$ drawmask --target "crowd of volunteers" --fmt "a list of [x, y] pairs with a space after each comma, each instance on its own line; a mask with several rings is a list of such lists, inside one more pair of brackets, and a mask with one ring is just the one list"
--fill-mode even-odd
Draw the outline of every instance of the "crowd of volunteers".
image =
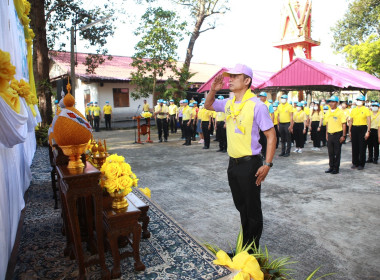
[[[316, 100], [312, 101], [307, 105], [306, 101], [295, 102], [289, 101], [286, 94], [281, 95], [278, 101], [273, 102], [265, 91], [258, 94], [260, 101], [266, 104], [276, 132], [277, 141], [276, 148], [280, 148], [279, 156], [284, 157], [290, 156], [292, 147], [294, 153], [301, 154], [306, 144], [312, 144], [312, 151], [320, 151], [322, 147], [327, 147], [329, 155], [329, 167], [325, 172], [335, 174], [339, 173], [341, 149], [341, 145], [352, 141], [352, 169], [362, 170], [366, 163], [378, 164], [380, 135], [379, 130], [380, 121], [379, 102], [366, 100], [362, 94], [354, 101], [340, 101], [337, 96], [333, 96], [329, 99]], [[217, 152], [227, 153], [226, 117], [224, 112], [211, 111], [204, 108], [205, 97], [199, 103], [193, 99], [189, 100], [185, 99], [179, 101], [178, 107], [172, 98], [169, 102], [159, 99], [153, 110], [153, 115], [157, 125], [159, 142], [168, 141], [169, 133], [174, 134], [180, 131], [180, 138], [186, 141], [182, 145], [189, 146], [193, 143], [203, 144], [203, 149], [210, 149], [211, 135], [216, 137], [212, 140], [219, 142]], [[260, 143], [262, 147], [262, 155], [265, 159], [266, 145], [266, 138], [260, 130]], [[143, 111], [151, 111], [145, 99]], [[217, 100], [223, 100], [225, 96], [219, 95]]]

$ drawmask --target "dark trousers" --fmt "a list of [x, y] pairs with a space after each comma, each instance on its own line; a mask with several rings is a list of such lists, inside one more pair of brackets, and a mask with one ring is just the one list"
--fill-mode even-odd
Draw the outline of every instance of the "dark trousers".
[[185, 132], [184, 127], [182, 121], [182, 117], [179, 117], [179, 121], [181, 130], [181, 138], [185, 138]]
[[197, 121], [193, 120], [193, 124], [190, 126], [192, 126], [191, 128], [192, 136], [192, 140], [194, 141], [196, 140], [197, 128]]
[[282, 153], [290, 154], [291, 144], [291, 135], [289, 131], [289, 129], [290, 123], [280, 123], [279, 126], [280, 129], [279, 130], [281, 137], [281, 143]]
[[294, 123], [293, 129], [293, 133], [297, 148], [304, 148], [304, 141], [305, 143], [303, 131], [304, 127], [304, 123]]
[[341, 155], [341, 147], [342, 145], [339, 140], [342, 136], [343, 135], [343, 131], [342, 131], [331, 134], [329, 132], [328, 136], [327, 145], [329, 157], [329, 164], [330, 168], [334, 170], [339, 171]]
[[240, 213], [241, 222], [243, 231], [243, 244], [245, 245], [255, 241], [256, 248], [258, 248], [263, 226], [263, 219], [261, 207], [261, 200], [260, 196], [261, 190], [261, 186], [256, 186], [256, 179], [255, 175], [257, 171], [262, 165], [262, 160], [260, 155], [251, 157], [249, 160], [237, 163], [234, 159], [230, 158], [227, 172], [229, 184], [231, 190], [234, 203], [236, 208]]
[[171, 133], [175, 133], [177, 132], [176, 119], [176, 115], [174, 114], [172, 115], [170, 115], [170, 125]]
[[219, 141], [219, 149], [222, 150], [227, 150], [227, 139], [226, 128], [224, 128], [225, 121], [218, 121], [216, 125], [217, 126], [216, 133], [216, 137]]
[[378, 134], [378, 130], [376, 129], [371, 129], [370, 131], [370, 135], [367, 141], [368, 149], [369, 156], [367, 157], [371, 160], [378, 161], [379, 155], [379, 149]]
[[190, 144], [191, 144], [192, 133], [192, 129], [190, 124], [188, 127], [187, 123], [188, 125], [189, 120], [185, 120], [184, 119], [183, 124], [185, 138], [185, 140], [186, 138], [185, 143]]
[[352, 164], [356, 166], [360, 166], [364, 167], [365, 166], [366, 156], [366, 142], [364, 138], [365, 134], [367, 130], [367, 126], [366, 125], [363, 125], [359, 126], [353, 126], [351, 127], [352, 145]]
[[276, 143], [276, 149], [277, 149], [279, 145], [280, 133], [277, 125], [274, 125], [274, 126], [276, 133], [277, 142]]
[[107, 114], [103, 115], [105, 116], [105, 121], [106, 129], [111, 129], [111, 114]]
[[322, 140], [322, 146], [326, 146], [326, 141], [327, 143], [326, 136], [326, 125], [322, 125], [320, 132], [321, 142]]
[[320, 136], [321, 134], [319, 130], [318, 132], [319, 123], [321, 122], [317, 121], [312, 121], [311, 126], [312, 129], [311, 132], [313, 143], [313, 147], [315, 147], [319, 148], [320, 146]]
[[307, 125], [306, 127], [306, 131], [304, 135], [304, 143], [308, 142], [307, 141], [308, 127]]
[[212, 119], [211, 124], [210, 131], [210, 135], [213, 135], [214, 133], [214, 120], [216, 119], [212, 118], [211, 121]]
[[167, 140], [168, 136], [168, 123], [166, 118], [162, 119], [157, 118], [157, 122], [158, 134], [159, 140], [162, 140], [162, 134], [164, 134], [164, 139]]
[[201, 124], [202, 131], [204, 139], [204, 147], [205, 147], [209, 148], [210, 146], [210, 136], [209, 125], [209, 121], [202, 121]]
[[261, 152], [262, 155], [265, 159], [266, 157], [266, 151], [267, 143], [267, 139], [263, 132], [260, 129], [259, 136], [260, 134], [259, 142], [262, 147]]
[[94, 116], [94, 127], [96, 132], [100, 132], [99, 131], [100, 117], [98, 116]]
[[89, 117], [89, 122], [92, 127], [94, 127], [94, 118], [91, 114]]

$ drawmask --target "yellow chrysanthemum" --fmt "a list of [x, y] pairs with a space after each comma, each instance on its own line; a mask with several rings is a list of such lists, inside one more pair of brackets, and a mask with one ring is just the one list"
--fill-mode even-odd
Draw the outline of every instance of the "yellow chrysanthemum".
[[117, 178], [113, 179], [109, 179], [105, 180], [105, 181], [104, 185], [107, 190], [107, 192], [112, 193], [119, 190], [118, 187], [118, 183]]
[[8, 86], [5, 90], [3, 89], [2, 91], [0, 88], [0, 95], [4, 100], [16, 113], [20, 113], [21, 107], [21, 105], [19, 97], [16, 91], [12, 89], [12, 88]]
[[114, 154], [110, 155], [109, 157], [107, 157], [106, 161], [109, 163], [115, 162], [119, 163], [123, 163], [125, 160], [126, 159], [122, 156], [120, 156], [116, 154]]
[[125, 189], [127, 188], [131, 188], [133, 185], [133, 180], [128, 176], [122, 176], [118, 178], [121, 188]]
[[3, 52], [5, 51], [0, 50], [0, 91], [4, 91], [4, 89], [5, 85], [9, 85], [9, 81], [11, 81], [15, 75], [16, 71], [15, 72], [16, 67], [11, 64], [10, 55], [8, 52]]
[[23, 0], [24, 8], [24, 13], [25, 15], [29, 15], [31, 7], [31, 5], [27, 0]]
[[122, 164], [121, 162], [121, 166], [122, 174], [124, 175], [128, 175], [129, 177], [132, 173], [131, 166], [128, 164], [123, 162]]
[[149, 188], [145, 187], [146, 188], [139, 188], [139, 189], [143, 194], [149, 198], [151, 198], [151, 190]]

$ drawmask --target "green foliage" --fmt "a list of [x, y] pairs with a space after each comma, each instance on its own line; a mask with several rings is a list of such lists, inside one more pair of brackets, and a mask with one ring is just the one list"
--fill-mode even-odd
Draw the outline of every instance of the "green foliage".
[[358, 45], [348, 45], [344, 47], [343, 51], [346, 55], [346, 58], [349, 63], [356, 65], [357, 69], [367, 72], [380, 78], [380, 37], [373, 34], [368, 38], [365, 42]]
[[380, 36], [380, 0], [356, 0], [349, 4], [348, 10], [342, 19], [338, 21], [336, 25], [332, 29], [334, 41], [333, 46], [336, 51], [341, 51], [346, 45], [356, 45], [364, 42], [373, 34]]
[[136, 91], [131, 94], [134, 99], [147, 97], [152, 93], [164, 94], [166, 85], [158, 83], [159, 80], [164, 80], [163, 76], [169, 70], [175, 69], [176, 63], [178, 43], [183, 39], [183, 33], [186, 27], [186, 22], [179, 22], [179, 19], [175, 12], [164, 10], [160, 7], [156, 8], [149, 7], [142, 17], [142, 23], [135, 32], [135, 36], [141, 36], [141, 39], [135, 47], [136, 52], [133, 57], [133, 61], [132, 66], [136, 68], [136, 71], [132, 73], [132, 84], [138, 85]]
[[185, 98], [187, 93], [186, 92], [190, 86], [192, 84], [188, 81], [197, 73], [193, 73], [189, 71], [187, 67], [184, 67], [180, 69], [179, 69], [175, 67], [171, 69], [174, 72], [175, 76], [173, 77], [169, 77], [169, 78], [166, 82], [166, 90], [162, 96], [167, 99], [174, 98], [177, 102], [179, 98], [180, 99]]
[[[79, 40], [86, 42], [86, 47], [97, 46], [97, 54], [92, 54], [87, 58], [85, 63], [88, 73], [94, 73], [99, 64], [103, 63], [104, 59], [98, 54], [107, 55], [107, 49], [105, 46], [108, 38], [114, 34], [114, 26], [113, 22], [117, 19], [116, 14], [116, 10], [111, 2], [106, 1], [102, 6], [86, 5], [81, 0], [77, 1], [61, 0], [45, 0], [46, 28], [47, 33], [46, 37], [49, 49], [61, 50], [70, 48], [70, 27], [74, 25], [79, 35]], [[114, 16], [85, 30], [80, 30], [81, 27], [89, 24], [99, 19], [113, 14]], [[118, 8], [118, 13], [123, 14], [125, 10]]]
[[35, 130], [36, 141], [39, 146], [48, 146], [48, 132], [49, 126], [40, 126], [42, 127], [37, 127]]
[[376, 101], [380, 102], [380, 92], [378, 91], [371, 91], [367, 92], [367, 100], [378, 100]]

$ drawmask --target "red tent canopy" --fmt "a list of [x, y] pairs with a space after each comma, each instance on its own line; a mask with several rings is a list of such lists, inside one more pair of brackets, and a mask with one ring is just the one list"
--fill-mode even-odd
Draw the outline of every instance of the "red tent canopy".
[[[255, 71], [254, 69], [253, 74], [252, 84], [251, 88], [253, 89], [257, 88], [257, 86], [261, 84], [274, 74], [273, 72]], [[202, 93], [200, 92], [208, 91], [211, 89], [211, 85], [215, 77], [229, 70], [226, 68], [221, 68], [217, 73], [213, 75], [210, 79], [197, 90], [197, 92]], [[221, 89], [229, 89], [229, 78], [225, 77], [223, 81], [223, 88]]]
[[262, 84], [257, 87], [261, 89], [274, 90], [307, 90], [334, 91], [338, 89], [355, 90], [380, 90], [380, 80], [374, 76], [362, 71], [345, 68], [331, 65], [306, 59], [297, 58]]

